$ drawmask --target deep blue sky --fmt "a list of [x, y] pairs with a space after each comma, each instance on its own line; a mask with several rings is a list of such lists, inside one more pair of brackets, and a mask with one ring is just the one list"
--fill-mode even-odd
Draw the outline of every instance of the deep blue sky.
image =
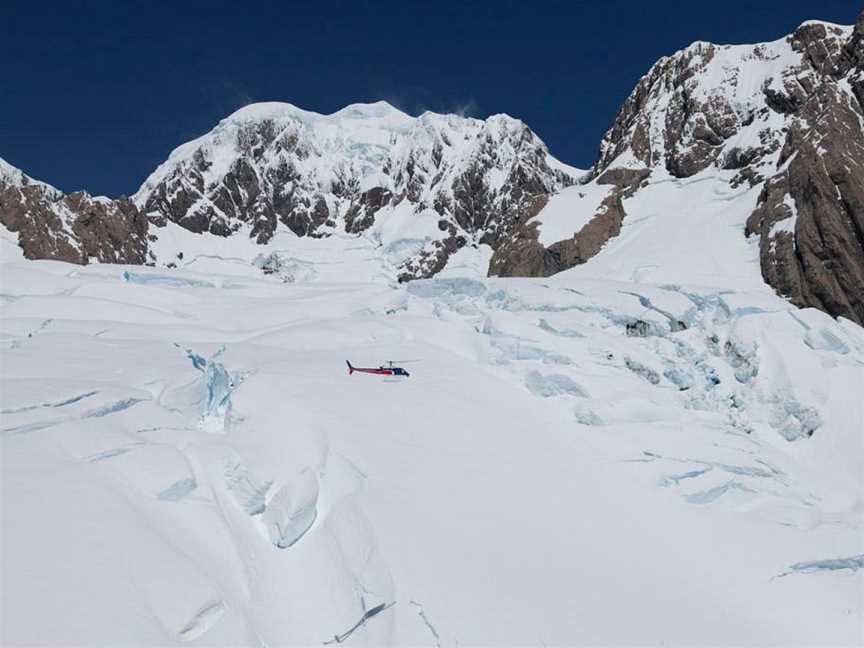
[[850, 25], [861, 8], [860, 0], [822, 0], [626, 2], [615, 0], [556, 2], [346, 2], [122, 2], [44, 2], [3, 0], [0, 28], [0, 156], [33, 176], [67, 190], [82, 189], [113, 195], [133, 193], [146, 176], [177, 145], [203, 133], [236, 108], [253, 101], [282, 100], [318, 112], [331, 112], [349, 103], [385, 99], [409, 113], [459, 111], [480, 117], [503, 111], [528, 122], [561, 160], [584, 168], [593, 163], [601, 136], [639, 77], [658, 59], [698, 39], [733, 44], [777, 39], [811, 17]]

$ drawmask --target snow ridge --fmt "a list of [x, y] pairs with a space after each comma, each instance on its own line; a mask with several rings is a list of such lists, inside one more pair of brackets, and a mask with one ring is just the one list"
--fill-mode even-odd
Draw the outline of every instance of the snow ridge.
[[44, 190], [45, 194], [56, 200], [63, 196], [62, 192], [54, 187], [44, 182], [35, 180], [16, 167], [15, 167], [2, 158], [0, 158], [0, 189], [11, 186], [12, 187], [37, 186]]

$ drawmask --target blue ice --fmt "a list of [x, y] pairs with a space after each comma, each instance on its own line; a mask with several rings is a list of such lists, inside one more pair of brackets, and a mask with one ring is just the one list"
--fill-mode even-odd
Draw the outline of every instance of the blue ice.
[[486, 291], [486, 287], [483, 282], [468, 278], [438, 278], [412, 281], [408, 285], [407, 289], [410, 294], [423, 298], [434, 298], [448, 295], [474, 297], [481, 297]]
[[197, 488], [198, 484], [194, 478], [188, 478], [175, 482], [165, 489], [158, 493], [157, 497], [161, 500], [166, 501], [171, 501], [175, 502], [182, 499]]
[[821, 571], [827, 571], [850, 570], [854, 572], [860, 569], [864, 569], [864, 554], [845, 558], [828, 559], [802, 562], [796, 563], [790, 566], [791, 573], [813, 573]]
[[119, 412], [130, 408], [144, 400], [145, 399], [133, 398], [129, 398], [107, 404], [89, 411], [83, 414], [81, 418], [86, 418], [103, 417], [113, 413]]
[[707, 504], [712, 503], [731, 490], [738, 490], [751, 493], [757, 492], [745, 486], [744, 486], [733, 480], [721, 485], [708, 490], [691, 494], [686, 497], [687, 501], [694, 504]]
[[157, 274], [138, 273], [129, 271], [124, 271], [122, 276], [125, 281], [132, 283], [147, 285], [162, 285], [180, 288], [198, 287], [211, 288], [215, 286], [212, 283], [201, 280]]
[[526, 387], [535, 395], [545, 398], [564, 394], [582, 397], [587, 397], [588, 395], [581, 386], [567, 376], [562, 374], [556, 374], [544, 375], [537, 371], [532, 371], [526, 376], [525, 381]]

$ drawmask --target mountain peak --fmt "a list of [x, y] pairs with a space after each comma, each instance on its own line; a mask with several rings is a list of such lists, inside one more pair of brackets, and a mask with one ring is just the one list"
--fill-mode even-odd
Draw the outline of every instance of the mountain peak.
[[416, 119], [391, 105], [384, 100], [368, 103], [352, 103], [330, 114], [320, 113], [303, 109], [291, 103], [274, 101], [252, 103], [240, 108], [219, 123], [230, 123], [258, 121], [289, 118], [308, 123], [324, 121], [340, 121], [346, 119], [389, 119], [394, 118], [400, 121], [411, 121]]
[[815, 26], [821, 26], [832, 31], [851, 32], [854, 26], [850, 25], [844, 25], [821, 20], [806, 20], [800, 24], [796, 30], [803, 28]]
[[22, 183], [23, 179], [27, 177], [21, 170], [11, 165], [2, 158], [0, 158], [0, 181], [10, 182], [17, 185]]
[[371, 118], [400, 117], [410, 119], [415, 119], [384, 100], [380, 100], [372, 103], [353, 103], [329, 115], [331, 117]]
[[44, 182], [36, 180], [32, 178], [18, 168], [12, 165], [2, 158], [0, 158], [0, 186], [5, 185], [10, 185], [15, 187], [30, 186], [39, 186], [44, 190], [52, 197], [59, 197], [63, 193], [54, 187]]
[[261, 121], [267, 119], [291, 117], [303, 120], [313, 120], [323, 117], [320, 114], [302, 109], [288, 102], [269, 101], [248, 104], [240, 108], [221, 121], [220, 123], [233, 122]]

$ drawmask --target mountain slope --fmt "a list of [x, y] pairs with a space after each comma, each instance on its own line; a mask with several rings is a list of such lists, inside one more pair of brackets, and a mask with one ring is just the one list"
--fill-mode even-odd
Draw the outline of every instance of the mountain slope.
[[[864, 13], [853, 28], [815, 22], [806, 23], [787, 38], [755, 45], [723, 46], [699, 42], [655, 64], [630, 95], [603, 140], [590, 184], [564, 191], [556, 203], [520, 229], [495, 254], [490, 271], [502, 275], [546, 275], [586, 262], [603, 249], [603, 261], [584, 271], [595, 274], [615, 266], [622, 274], [658, 278], [658, 273], [642, 273], [636, 266], [660, 268], [665, 280], [690, 280], [711, 273], [712, 242], [727, 240], [730, 227], [740, 230], [740, 245], [721, 246], [724, 252], [734, 250], [728, 264], [749, 264], [754, 250], [744, 242], [744, 234], [758, 238], [761, 276], [781, 294], [802, 306], [811, 306], [864, 323], [864, 111], [861, 104], [864, 69]], [[640, 241], [629, 245], [615, 239], [628, 224], [646, 222]], [[677, 249], [672, 259], [651, 253], [652, 240], [661, 236], [680, 239], [660, 247]], [[545, 231], [556, 232], [560, 240], [551, 241]], [[697, 212], [717, 215], [702, 219]]]
[[281, 227], [299, 236], [324, 237], [336, 234], [367, 234], [386, 246], [399, 246], [406, 252], [398, 267], [399, 279], [430, 276], [440, 271], [454, 252], [467, 245], [494, 246], [539, 200], [571, 184], [583, 173], [554, 160], [538, 137], [522, 122], [500, 114], [484, 121], [428, 112], [414, 119], [383, 102], [351, 105], [331, 115], [321, 115], [276, 102], [246, 106], [224, 120], [210, 133], [180, 147], [146, 180], [133, 199], [146, 216], [160, 228], [170, 221], [193, 232], [246, 236], [261, 244], [269, 242]]
[[85, 264], [92, 260], [109, 263], [142, 263], [146, 262], [148, 223], [128, 199], [113, 200], [103, 197], [95, 197], [83, 191], [66, 194], [45, 183], [34, 180], [0, 158], [0, 224], [17, 235], [17, 242], [27, 259], [53, 259]]

